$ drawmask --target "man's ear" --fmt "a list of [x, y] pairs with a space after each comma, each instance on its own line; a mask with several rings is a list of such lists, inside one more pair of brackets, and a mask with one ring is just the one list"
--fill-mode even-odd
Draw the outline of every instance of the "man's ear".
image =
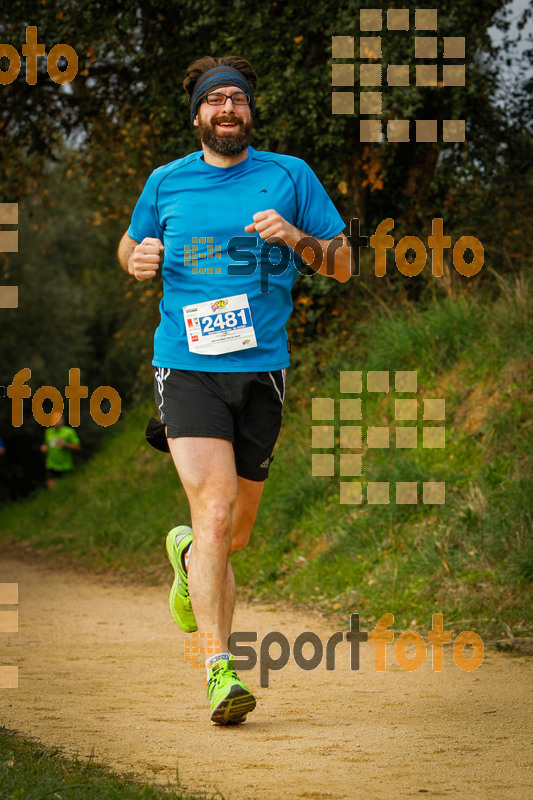
[[198, 127], [199, 123], [198, 122], [198, 115], [196, 115], [193, 121], [193, 125], [196, 127]]

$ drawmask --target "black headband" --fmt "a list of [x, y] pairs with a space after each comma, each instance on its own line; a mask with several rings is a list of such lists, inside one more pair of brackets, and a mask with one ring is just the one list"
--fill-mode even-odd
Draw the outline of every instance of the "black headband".
[[218, 66], [209, 70], [200, 77], [195, 86], [191, 99], [191, 122], [193, 122], [198, 110], [199, 105], [208, 93], [217, 88], [223, 86], [237, 86], [250, 96], [250, 107], [252, 118], [255, 116], [255, 105], [252, 87], [240, 71], [230, 66]]

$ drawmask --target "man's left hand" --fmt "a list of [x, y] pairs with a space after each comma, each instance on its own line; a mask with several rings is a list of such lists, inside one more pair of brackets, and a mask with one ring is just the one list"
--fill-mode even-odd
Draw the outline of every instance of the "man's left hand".
[[254, 222], [244, 227], [245, 232], [257, 232], [261, 238], [270, 243], [280, 244], [284, 244], [294, 248], [303, 234], [294, 226], [289, 223], [277, 212], [273, 209], [258, 212], [253, 215]]

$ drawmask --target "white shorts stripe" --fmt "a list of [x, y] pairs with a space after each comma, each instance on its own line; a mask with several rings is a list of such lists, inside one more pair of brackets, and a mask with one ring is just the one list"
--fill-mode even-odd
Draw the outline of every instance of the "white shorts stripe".
[[163, 409], [164, 401], [164, 380], [168, 377], [170, 373], [170, 369], [165, 370], [165, 369], [161, 367], [157, 367], [155, 375], [158, 387], [158, 391], [161, 399], [158, 407], [160, 419], [163, 424], [164, 422], [164, 413]]
[[282, 370], [283, 388], [283, 397], [281, 394], [274, 378], [271, 371], [268, 373], [270, 377], [272, 383], [280, 400], [281, 404], [283, 405], [285, 393], [285, 370]]

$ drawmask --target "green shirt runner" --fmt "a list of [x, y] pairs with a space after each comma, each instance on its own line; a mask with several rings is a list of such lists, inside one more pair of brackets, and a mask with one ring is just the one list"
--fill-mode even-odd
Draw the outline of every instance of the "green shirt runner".
[[46, 428], [45, 435], [45, 442], [48, 448], [46, 455], [46, 468], [60, 472], [72, 471], [73, 467], [73, 462], [72, 451], [68, 448], [62, 448], [57, 444], [59, 440], [72, 444], [80, 444], [79, 438], [76, 432], [68, 426], [63, 426], [58, 428], [52, 427]]

